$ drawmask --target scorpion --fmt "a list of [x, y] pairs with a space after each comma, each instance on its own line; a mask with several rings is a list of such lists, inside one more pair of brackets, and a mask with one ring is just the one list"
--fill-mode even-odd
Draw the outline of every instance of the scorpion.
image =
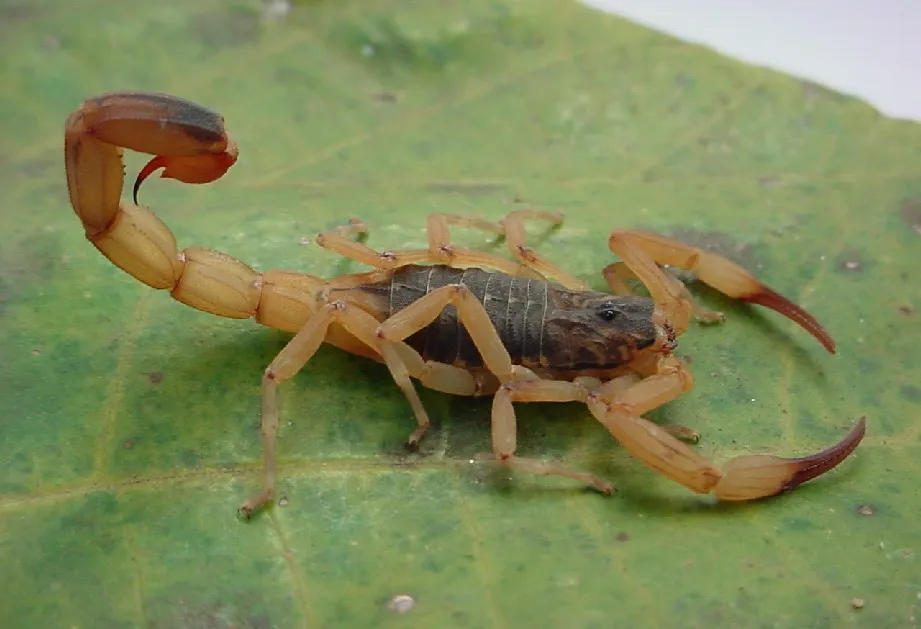
[[[609, 482], [583, 470], [516, 455], [516, 402], [579, 402], [636, 460], [692, 491], [726, 501], [756, 500], [782, 494], [835, 468], [855, 450], [865, 434], [864, 417], [837, 444], [800, 459], [765, 454], [743, 454], [718, 467], [683, 442], [697, 442], [698, 434], [684, 426], [658, 426], [642, 416], [693, 388], [693, 375], [675, 354], [677, 339], [695, 319], [721, 321], [723, 314], [701, 308], [672, 269], [683, 269], [726, 296], [770, 308], [797, 323], [834, 355], [836, 342], [812, 315], [725, 257], [638, 229], [612, 231], [608, 248], [621, 259], [602, 269], [611, 293], [596, 291], [527, 245], [525, 225], [531, 219], [561, 224], [562, 213], [518, 208], [497, 222], [449, 214], [431, 214], [426, 221], [427, 249], [376, 251], [362, 242], [367, 227], [358, 218], [316, 236], [320, 247], [372, 268], [327, 280], [284, 268], [259, 272], [229, 255], [196, 245], [179, 251], [174, 233], [148, 208], [137, 204], [138, 187], [153, 172], [190, 184], [206, 184], [221, 178], [238, 159], [238, 148], [219, 113], [171, 94], [126, 90], [89, 98], [70, 114], [65, 124], [65, 165], [70, 202], [91, 244], [109, 261], [149, 287], [168, 291], [173, 299], [204, 312], [235, 319], [247, 319], [293, 335], [268, 366], [261, 377], [261, 491], [243, 500], [238, 512], [246, 518], [271, 504], [277, 488], [278, 386], [298, 374], [323, 342], [385, 365], [408, 402], [417, 424], [405, 443], [416, 448], [431, 422], [413, 384], [457, 396], [491, 396], [491, 452], [484, 457], [524, 473], [571, 478], [608, 495], [615, 490]], [[452, 244], [450, 227], [483, 229], [504, 239], [512, 259]], [[136, 175], [132, 202], [123, 201], [124, 149], [155, 156]], [[636, 295], [627, 280], [640, 280], [650, 296]]]

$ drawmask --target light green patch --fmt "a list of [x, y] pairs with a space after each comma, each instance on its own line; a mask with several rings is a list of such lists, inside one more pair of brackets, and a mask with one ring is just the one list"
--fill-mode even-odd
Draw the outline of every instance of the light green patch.
[[[0, 187], [4, 190], [0, 256], [0, 627], [146, 627], [607, 627], [611, 626], [770, 627], [910, 626], [919, 613], [918, 538], [920, 291], [915, 281], [921, 237], [921, 129], [884, 119], [863, 103], [763, 69], [752, 68], [574, 4], [477, 0], [472, 3], [299, 2], [283, 22], [262, 24], [259, 1], [1, 3]], [[557, 458], [615, 481], [619, 493], [606, 499], [569, 482], [508, 473], [470, 459], [489, 448], [489, 402], [420, 392], [434, 423], [418, 454], [401, 448], [415, 421], [383, 366], [324, 347], [295, 380], [281, 389], [280, 491], [284, 504], [250, 523], [237, 521], [234, 508], [259, 485], [259, 384], [262, 371], [289, 337], [245, 322], [219, 320], [189, 309], [118, 272], [87, 243], [68, 203], [61, 161], [64, 119], [85, 97], [120, 89], [156, 89], [190, 98], [220, 111], [241, 148], [240, 162], [218, 183], [194, 187], [152, 179], [140, 195], [175, 230], [181, 245], [210, 245], [262, 269], [282, 267], [330, 277], [362, 268], [300, 241], [356, 215], [370, 224], [368, 244], [379, 249], [423, 246], [425, 217], [436, 210], [499, 218], [515, 206], [563, 210], [568, 220], [558, 231], [534, 227], [532, 243], [599, 289], [609, 230], [631, 226], [676, 235], [736, 260], [813, 312], [839, 341], [836, 357], [777, 314], [738, 305], [695, 283], [704, 305], [727, 313], [723, 326], [694, 327], [680, 342], [697, 381], [694, 391], [649, 415], [657, 422], [691, 426], [703, 435], [698, 450], [719, 462], [749, 451], [802, 455], [835, 442], [863, 414], [870, 424], [865, 444], [840, 469], [777, 500], [731, 506], [693, 495], [637, 463], [577, 404], [519, 407], [519, 453]], [[503, 252], [487, 235], [457, 231], [459, 242]], [[386, 606], [398, 594], [412, 595], [416, 607], [400, 616]], [[129, 180], [145, 158], [126, 155]]]

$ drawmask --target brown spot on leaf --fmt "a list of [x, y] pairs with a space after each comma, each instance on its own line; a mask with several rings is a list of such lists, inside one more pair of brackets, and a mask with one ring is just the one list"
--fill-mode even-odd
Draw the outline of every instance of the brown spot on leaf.
[[772, 175], [768, 176], [762, 176], [757, 179], [757, 183], [763, 187], [768, 188], [772, 188], [779, 184], [781, 180], [779, 176]]
[[374, 100], [379, 101], [377, 102], [392, 103], [397, 102], [398, 98], [394, 92], [386, 91], [382, 91], [374, 95]]
[[914, 309], [909, 305], [902, 305], [898, 307], [898, 311], [903, 315], [910, 316], [914, 314]]
[[854, 512], [859, 515], [866, 516], [875, 516], [878, 512], [878, 508], [871, 504], [862, 504], [855, 507]]
[[152, 384], [158, 384], [163, 380], [164, 376], [163, 372], [151, 372], [146, 375]]
[[902, 203], [900, 212], [903, 220], [908, 227], [921, 237], [921, 197], [916, 197], [911, 199], [907, 200]]
[[630, 538], [629, 534], [626, 532], [619, 532], [615, 537], [616, 540], [622, 542], [628, 541]]
[[856, 610], [862, 609], [865, 604], [865, 600], [861, 598], [853, 598], [851, 602], [851, 606]]
[[134, 445], [134, 442], [130, 440], [125, 440], [122, 445], [124, 449], [132, 449]]
[[905, 398], [910, 401], [915, 402], [921, 402], [921, 389], [915, 386], [909, 385], [904, 385], [900, 387], [900, 394]]

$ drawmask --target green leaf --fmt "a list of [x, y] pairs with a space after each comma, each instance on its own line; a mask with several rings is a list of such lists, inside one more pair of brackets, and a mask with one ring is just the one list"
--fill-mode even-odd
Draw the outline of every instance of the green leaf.
[[[283, 21], [264, 23], [256, 1], [116, 3], [0, 2], [0, 115], [2, 208], [0, 223], [0, 627], [611, 627], [883, 627], [912, 626], [921, 612], [918, 534], [921, 389], [918, 367], [921, 237], [921, 129], [885, 119], [862, 103], [768, 71], [743, 65], [572, 3], [507, 1], [448, 3], [302, 2]], [[282, 392], [281, 489], [285, 504], [246, 524], [235, 518], [235, 507], [259, 486], [259, 384], [261, 372], [289, 337], [251, 323], [214, 319], [137, 284], [89, 246], [68, 203], [62, 164], [63, 120], [83, 99], [108, 90], [153, 89], [187, 97], [221, 111], [241, 149], [241, 161], [221, 180], [205, 187], [151, 180], [141, 196], [177, 233], [181, 246], [202, 243], [263, 269], [282, 267], [330, 277], [363, 268], [301, 241], [357, 215], [369, 223], [371, 247], [423, 247], [425, 217], [434, 210], [499, 218], [515, 206], [563, 210], [568, 216], [562, 230], [531, 234], [539, 249], [600, 290], [602, 268], [612, 260], [605, 237], [614, 228], [641, 227], [680, 237], [732, 257], [815, 314], [837, 338], [839, 353], [830, 357], [808, 334], [774, 313], [738, 305], [694, 284], [703, 304], [727, 312], [724, 326], [693, 326], [678, 348], [696, 376], [696, 389], [649, 417], [700, 431], [699, 451], [719, 462], [752, 450], [799, 456], [835, 442], [864, 414], [869, 434], [854, 456], [829, 475], [775, 500], [729, 506], [691, 493], [640, 465], [579, 405], [519, 405], [519, 454], [559, 458], [615, 481], [619, 492], [607, 499], [565, 480], [512, 475], [469, 459], [489, 448], [489, 402], [421, 392], [435, 425], [417, 456], [400, 445], [415, 424], [405, 400], [382, 366], [325, 347]], [[413, 596], [415, 608], [401, 616], [386, 604], [399, 593]], [[457, 232], [465, 246], [490, 247], [482, 233]], [[143, 162], [127, 155], [129, 180]]]

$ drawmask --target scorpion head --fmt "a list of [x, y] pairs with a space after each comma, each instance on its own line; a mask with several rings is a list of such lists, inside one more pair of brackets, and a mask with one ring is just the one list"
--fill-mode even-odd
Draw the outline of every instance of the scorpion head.
[[556, 290], [551, 293], [544, 322], [543, 355], [549, 366], [560, 369], [581, 370], [613, 368], [631, 362], [641, 350], [665, 353], [670, 352], [677, 346], [674, 329], [652, 300], [646, 297], [618, 296], [603, 293]]

